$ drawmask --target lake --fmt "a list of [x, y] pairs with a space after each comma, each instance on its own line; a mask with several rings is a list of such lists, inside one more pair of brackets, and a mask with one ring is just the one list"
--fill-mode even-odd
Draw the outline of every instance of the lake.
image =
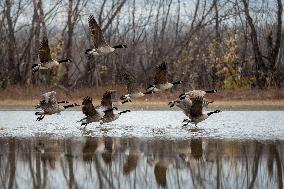
[[89, 124], [86, 129], [82, 129], [77, 121], [84, 117], [80, 111], [66, 111], [58, 115], [46, 116], [41, 122], [37, 122], [33, 111], [0, 111], [0, 188], [154, 188], [283, 188], [284, 158], [284, 111], [226, 111], [213, 115], [203, 122], [199, 124], [197, 128], [193, 126], [183, 127], [181, 122], [185, 117], [181, 111], [135, 111], [125, 114], [113, 123], [100, 125], [96, 123]]

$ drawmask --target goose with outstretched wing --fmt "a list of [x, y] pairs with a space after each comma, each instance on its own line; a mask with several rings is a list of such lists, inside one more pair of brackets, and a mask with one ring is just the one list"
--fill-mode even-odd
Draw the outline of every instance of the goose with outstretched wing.
[[208, 113], [204, 113], [203, 111], [204, 103], [204, 98], [202, 96], [198, 96], [193, 99], [192, 98], [192, 103], [190, 107], [189, 107], [187, 111], [189, 112], [189, 119], [184, 119], [186, 120], [182, 121], [187, 123], [184, 125], [189, 125], [187, 124], [191, 123], [195, 124], [195, 126], [200, 122], [204, 121], [206, 119], [210, 116], [215, 113], [218, 113], [222, 111], [218, 110], [212, 111]]
[[89, 29], [91, 34], [94, 47], [95, 48], [89, 49], [87, 49], [84, 54], [97, 56], [100, 55], [105, 55], [113, 52], [117, 49], [122, 48], [127, 48], [127, 45], [124, 44], [112, 46], [112, 47], [107, 43], [104, 37], [102, 29], [100, 27], [95, 19], [93, 15], [90, 15], [88, 19]]
[[127, 87], [127, 94], [121, 96], [120, 99], [121, 101], [122, 99], [122, 104], [127, 103], [125, 102], [130, 102], [134, 99], [136, 99], [144, 96], [145, 94], [139, 90], [139, 85], [135, 76], [132, 74], [128, 72], [127, 74], [126, 72], [122, 74], [123, 80], [126, 83]]
[[60, 60], [56, 60], [52, 59], [49, 45], [48, 40], [46, 37], [44, 37], [40, 44], [38, 52], [38, 54], [40, 62], [39, 64], [33, 64], [32, 67], [33, 72], [44, 69], [48, 69], [59, 66], [62, 63], [66, 63], [73, 62], [69, 59]]
[[148, 93], [153, 93], [166, 90], [171, 88], [174, 86], [182, 83], [182, 81], [169, 82], [168, 79], [168, 69], [167, 64], [166, 62], [162, 62], [161, 64], [156, 67], [156, 69], [154, 79], [154, 84], [149, 86], [148, 85], [147, 92], [145, 93], [150, 94]]
[[68, 103], [68, 101], [62, 101], [58, 102], [56, 98], [56, 92], [54, 91], [50, 91], [52, 92], [48, 92], [42, 95], [43, 98], [38, 105], [35, 106], [36, 110], [37, 109], [41, 108], [44, 111], [40, 112], [36, 112], [35, 115], [39, 115], [39, 118], [38, 116], [37, 121], [40, 121], [47, 115], [57, 114], [66, 109], [71, 107], [80, 106], [75, 103], [70, 105], [60, 105], [63, 103]]

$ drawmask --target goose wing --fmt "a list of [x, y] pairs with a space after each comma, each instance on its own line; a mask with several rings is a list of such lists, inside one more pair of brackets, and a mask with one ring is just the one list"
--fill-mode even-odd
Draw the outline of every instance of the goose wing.
[[204, 97], [206, 93], [205, 91], [199, 90], [193, 90], [188, 92], [188, 97], [192, 99], [199, 97]]
[[88, 96], [87, 96], [83, 99], [82, 106], [83, 104], [82, 111], [87, 117], [89, 116], [93, 116], [97, 114], [98, 114], [98, 113], [93, 104], [92, 103], [92, 98]]
[[183, 109], [190, 109], [192, 105], [192, 101], [190, 99], [184, 98], [186, 99], [182, 99], [180, 102], [181, 107], [183, 107]]
[[197, 117], [202, 115], [203, 113], [203, 101], [204, 101], [203, 97], [197, 97], [192, 100], [192, 105], [190, 109], [190, 115], [193, 117]]
[[104, 116], [106, 118], [112, 118], [114, 115], [114, 110], [112, 109], [110, 109], [103, 112], [105, 113]]
[[45, 37], [44, 37], [40, 44], [38, 52], [39, 58], [41, 63], [45, 63], [51, 61], [52, 61], [50, 50], [48, 42], [48, 39]]
[[137, 82], [136, 78], [133, 74], [129, 73], [123, 73], [123, 80], [126, 82], [127, 86], [127, 90], [129, 94], [134, 94], [139, 92], [139, 86]]
[[113, 104], [117, 102], [118, 102], [117, 96], [117, 92], [114, 90], [109, 90], [105, 92], [102, 98], [101, 102], [101, 106], [106, 107], [106, 109], [110, 109], [113, 108]]
[[50, 104], [52, 105], [57, 104], [56, 93], [55, 91], [53, 91], [45, 93], [42, 95], [44, 99], [42, 101], [43, 103]]
[[166, 62], [164, 62], [159, 65], [158, 66], [156, 69], [154, 80], [154, 83], [155, 85], [160, 84], [164, 84], [168, 82], [167, 75], [168, 74], [167, 71], [167, 66]]
[[103, 33], [100, 27], [96, 21], [93, 15], [90, 15], [88, 19], [90, 33], [91, 33], [93, 41], [95, 48], [98, 48], [104, 46], [108, 46], [108, 45], [105, 40]]
[[181, 100], [179, 98], [179, 103], [177, 105], [185, 114], [186, 115], [190, 114], [190, 110], [192, 105], [192, 101], [190, 99], [186, 98], [185, 98]]

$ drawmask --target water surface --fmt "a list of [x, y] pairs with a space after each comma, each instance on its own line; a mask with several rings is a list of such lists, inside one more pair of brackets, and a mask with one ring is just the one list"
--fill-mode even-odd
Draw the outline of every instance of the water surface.
[[174, 139], [180, 138], [205, 137], [211, 138], [236, 139], [250, 139], [273, 140], [280, 140], [284, 139], [284, 111], [225, 111], [218, 114], [214, 114], [206, 120], [198, 125], [198, 129], [195, 129], [194, 126], [182, 127], [182, 120], [187, 117], [180, 111], [134, 111], [123, 115], [117, 120], [111, 123], [102, 125], [95, 123], [88, 125], [86, 130], [82, 130], [80, 124], [76, 122], [85, 116], [79, 111], [67, 111], [63, 112], [59, 115], [46, 116], [42, 121], [37, 122], [33, 111], [0, 111], [0, 136], [26, 137], [37, 136], [75, 137], [88, 136], [100, 136], [123, 137], [142, 137]]
[[5, 188], [119, 188], [217, 188], [283, 188], [283, 177], [284, 143], [280, 141], [262, 141], [250, 140], [244, 141], [196, 138], [188, 140], [139, 139], [135, 138], [90, 137], [62, 139], [38, 138], [22, 139], [9, 137], [0, 139], [1, 150], [0, 155], [0, 187]]
[[33, 111], [0, 111], [0, 188], [124, 188], [207, 188], [283, 188], [284, 160], [284, 111], [227, 111], [214, 115], [198, 125], [198, 129], [193, 126], [183, 127], [181, 122], [185, 117], [182, 112], [174, 111], [134, 111], [121, 117], [113, 123], [100, 125], [96, 123], [90, 124], [86, 129], [82, 129], [76, 121], [84, 117], [80, 111], [66, 111], [59, 115], [46, 116], [43, 121], [37, 122]]

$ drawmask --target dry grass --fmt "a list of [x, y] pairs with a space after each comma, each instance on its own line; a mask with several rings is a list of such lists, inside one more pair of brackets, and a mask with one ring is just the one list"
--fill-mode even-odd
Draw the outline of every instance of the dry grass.
[[[90, 96], [94, 98], [95, 104], [98, 104], [102, 95], [105, 91], [109, 89], [113, 89], [117, 90], [119, 95], [122, 95], [125, 90], [124, 87], [116, 85], [109, 86], [97, 88], [84, 88], [74, 89], [71, 91], [67, 91], [62, 88], [58, 87], [33, 87], [33, 86], [25, 88], [16, 86], [12, 86], [8, 88], [4, 91], [0, 91], [0, 106], [4, 107], [15, 106], [32, 106], [38, 103], [41, 98], [40, 94], [53, 90], [57, 92], [58, 100], [67, 100], [70, 102], [75, 102], [80, 103], [85, 96]], [[247, 90], [228, 90], [220, 91], [214, 94], [208, 94], [207, 98], [215, 101], [213, 104], [214, 107], [266, 107], [272, 106], [275, 107], [284, 107], [284, 90], [275, 89], [263, 90]], [[144, 108], [149, 109], [156, 107], [167, 107], [167, 103], [172, 100], [178, 97], [181, 92], [172, 90], [163, 93], [159, 93], [152, 95], [148, 95], [132, 103], [126, 105], [125, 108], [132, 107], [130, 108], [140, 107]]]

